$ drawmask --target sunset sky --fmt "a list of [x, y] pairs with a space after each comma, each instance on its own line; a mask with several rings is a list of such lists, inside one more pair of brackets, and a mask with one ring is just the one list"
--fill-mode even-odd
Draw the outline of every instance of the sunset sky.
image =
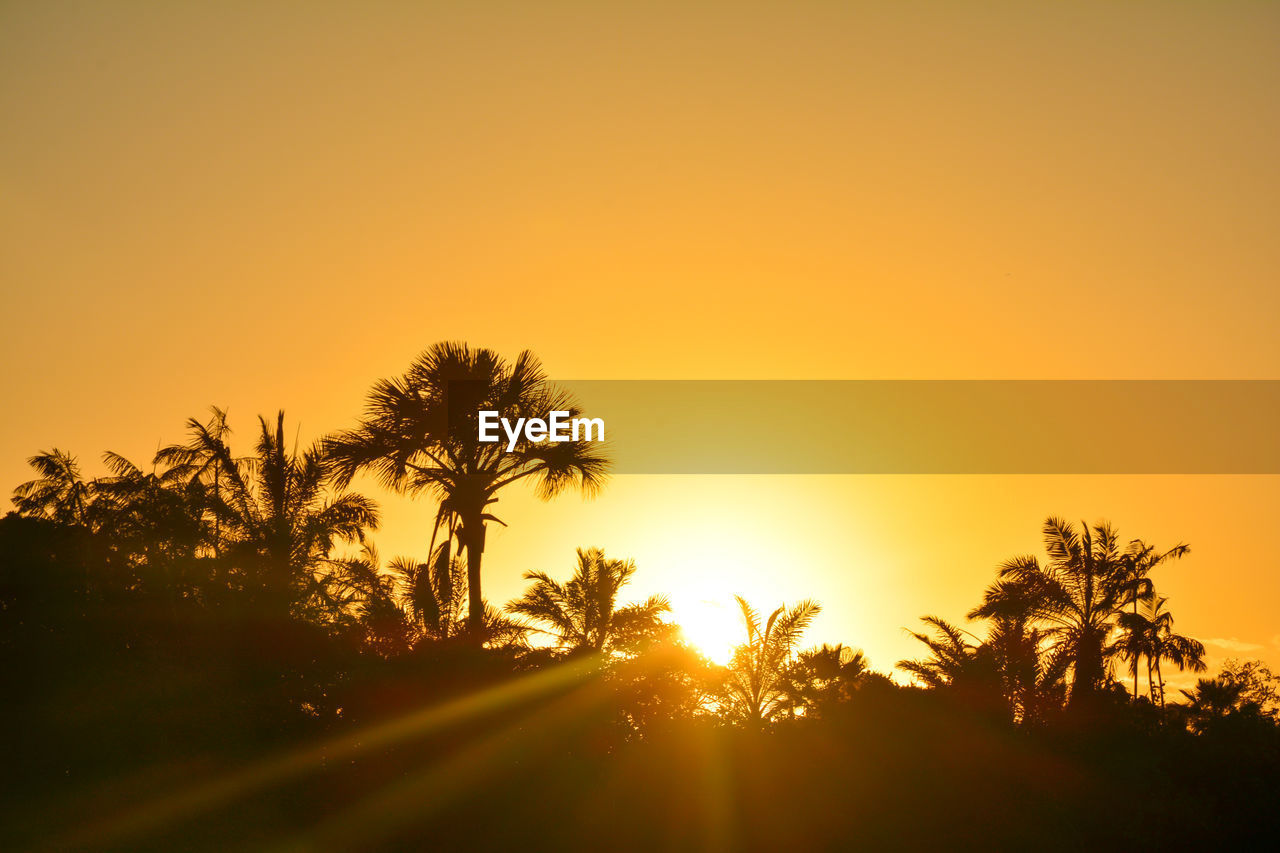
[[[92, 475], [105, 448], [144, 461], [212, 403], [228, 407], [246, 450], [256, 415], [285, 408], [304, 441], [352, 423], [373, 380], [401, 372], [422, 348], [443, 339], [541, 356], [552, 375], [569, 379], [1280, 378], [1280, 5], [1269, 3], [318, 3], [7, 3], [0, 7], [0, 355], [0, 480], [6, 489], [28, 478], [25, 457], [54, 445], [78, 454]], [[927, 612], [960, 621], [1004, 558], [1039, 550], [1043, 516], [1114, 521], [1124, 535], [1194, 551], [1155, 577], [1183, 632], [1207, 642], [1214, 670], [1226, 655], [1280, 659], [1280, 560], [1273, 545], [1280, 476], [617, 477], [595, 501], [504, 496], [486, 556], [486, 595], [497, 604], [517, 595], [526, 569], [568, 574], [579, 544], [638, 560], [633, 596], [671, 592], [679, 614], [704, 613], [738, 591], [764, 607], [813, 596], [826, 608], [810, 638], [862, 646], [881, 670], [918, 649], [902, 629]], [[424, 555], [433, 506], [395, 500], [368, 485], [386, 506], [381, 553]]]

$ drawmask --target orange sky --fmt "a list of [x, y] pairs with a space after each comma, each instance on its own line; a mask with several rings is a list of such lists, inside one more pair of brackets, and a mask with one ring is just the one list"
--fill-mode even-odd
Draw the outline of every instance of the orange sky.
[[[541, 354], [553, 374], [573, 378], [1275, 378], [1280, 375], [1280, 240], [1280, 6], [1264, 3], [550, 3], [386, 4], [6, 4], [0, 8], [0, 352], [3, 356], [0, 481], [25, 480], [23, 457], [54, 444], [90, 457], [109, 447], [141, 460], [211, 402], [229, 406], [244, 435], [254, 414], [284, 406], [309, 436], [350, 424], [372, 379], [401, 371], [418, 349], [443, 338]], [[1280, 660], [1280, 567], [1268, 542], [1280, 496], [1280, 478], [624, 478], [593, 504], [504, 498], [487, 568], [492, 599], [509, 598], [526, 568], [568, 571], [574, 545], [597, 544], [640, 561], [636, 594], [714, 579], [764, 600], [816, 596], [828, 607], [814, 637], [863, 645], [881, 667], [915, 650], [899, 629], [927, 611], [958, 619], [976, 600], [996, 561], [1037, 546], [1039, 520], [1046, 514], [1113, 519], [1124, 533], [1195, 548], [1163, 581], [1182, 630]], [[389, 506], [383, 552], [413, 549], [431, 508]]]

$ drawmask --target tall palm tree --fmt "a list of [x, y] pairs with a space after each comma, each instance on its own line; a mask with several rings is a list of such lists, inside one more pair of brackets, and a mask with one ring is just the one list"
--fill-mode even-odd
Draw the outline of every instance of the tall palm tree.
[[670, 603], [665, 596], [653, 596], [645, 601], [618, 608], [617, 601], [619, 592], [630, 580], [636, 570], [634, 561], [607, 558], [600, 548], [578, 549], [574, 575], [563, 585], [543, 572], [533, 571], [526, 573], [525, 578], [534, 582], [523, 596], [508, 605], [507, 610], [548, 624], [560, 647], [567, 650], [601, 652], [612, 651], [660, 628], [662, 615], [670, 611]]
[[301, 452], [287, 450], [282, 410], [273, 424], [259, 417], [260, 432], [252, 465], [225, 468], [224, 493], [218, 508], [232, 538], [229, 556], [246, 571], [251, 585], [278, 609], [300, 609], [315, 616], [331, 613], [343, 603], [334, 593], [334, 572], [341, 567], [331, 554], [338, 543], [363, 543], [365, 531], [377, 527], [378, 515], [375, 503], [360, 494], [336, 491], [332, 471], [325, 458], [322, 444]]
[[1098, 693], [1105, 678], [1107, 658], [1112, 649], [1107, 642], [1116, 626], [1120, 610], [1129, 604], [1139, 587], [1133, 578], [1134, 564], [1120, 548], [1115, 530], [1105, 522], [1090, 528], [1082, 523], [1079, 529], [1059, 518], [1049, 517], [1044, 524], [1044, 541], [1049, 560], [1042, 565], [1034, 556], [1019, 556], [1000, 566], [997, 581], [986, 590], [983, 603], [969, 613], [970, 618], [1020, 618], [1043, 628], [1054, 646], [1065, 648], [1070, 656], [1073, 675], [1070, 701], [1074, 704]]
[[36, 471], [37, 478], [21, 484], [14, 489], [13, 500], [19, 514], [47, 518], [67, 524], [81, 524], [85, 522], [87, 509], [93, 497], [93, 483], [84, 481], [77, 458], [55, 447], [50, 451], [43, 451], [29, 458], [28, 463]]
[[1203, 643], [1173, 632], [1173, 615], [1164, 606], [1168, 599], [1151, 594], [1139, 613], [1124, 613], [1120, 615], [1119, 623], [1123, 633], [1117, 645], [1123, 657], [1128, 660], [1135, 682], [1140, 660], [1146, 658], [1149, 690], [1152, 703], [1165, 708], [1165, 694], [1161, 668], [1161, 662], [1168, 662], [1177, 666], [1180, 671], [1189, 668], [1194, 672], [1203, 672], [1205, 668]]
[[[1187, 544], [1180, 544], [1167, 551], [1162, 552], [1140, 540], [1134, 539], [1129, 545], [1122, 557], [1129, 587], [1127, 591], [1133, 614], [1138, 614], [1140, 603], [1149, 601], [1154, 594], [1154, 586], [1150, 576], [1151, 572], [1162, 563], [1180, 558], [1191, 552]], [[1134, 680], [1133, 690], [1135, 700], [1138, 694], [1138, 672], [1135, 666], [1132, 672]]]
[[537, 495], [547, 500], [574, 486], [593, 495], [603, 484], [608, 463], [598, 444], [586, 441], [532, 442], [522, 436], [509, 454], [504, 443], [479, 442], [479, 411], [497, 411], [505, 418], [546, 417], [555, 410], [581, 414], [573, 399], [550, 383], [537, 359], [526, 350], [510, 364], [489, 349], [474, 349], [462, 343], [447, 342], [434, 345], [417, 358], [403, 377], [378, 381], [368, 397], [366, 413], [357, 428], [337, 434], [327, 443], [343, 486], [362, 470], [370, 471], [388, 487], [409, 494], [426, 492], [440, 500], [431, 545], [442, 528], [466, 556], [469, 622], [478, 628], [484, 621], [481, 570], [487, 522], [498, 521], [488, 510], [504, 487], [523, 480], [534, 482]]
[[765, 620], [742, 596], [735, 596], [741, 612], [746, 633], [746, 642], [736, 648], [727, 672], [726, 694], [729, 711], [751, 727], [758, 728], [795, 707], [794, 689], [790, 682], [794, 653], [802, 635], [822, 608], [815, 602], [807, 599], [791, 607], [780, 606]]

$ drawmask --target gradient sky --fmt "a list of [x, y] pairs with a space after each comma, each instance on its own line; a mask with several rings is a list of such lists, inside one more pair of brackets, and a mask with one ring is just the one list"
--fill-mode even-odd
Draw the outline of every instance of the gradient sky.
[[[55, 444], [90, 460], [107, 447], [142, 460], [212, 402], [229, 407], [243, 437], [255, 414], [285, 407], [308, 438], [351, 423], [372, 380], [400, 372], [420, 349], [441, 338], [540, 354], [553, 374], [569, 378], [1268, 378], [1280, 377], [1280, 157], [1280, 5], [1269, 3], [524, 3], [5, 3], [0, 6], [0, 348], [0, 482], [26, 480], [24, 457]], [[620, 478], [593, 504], [504, 496], [487, 558], [487, 594], [497, 602], [516, 594], [526, 568], [568, 572], [574, 546], [596, 544], [640, 562], [635, 595], [664, 589], [685, 600], [740, 591], [764, 603], [813, 595], [827, 607], [812, 636], [863, 646], [881, 668], [916, 650], [900, 629], [926, 611], [957, 619], [976, 601], [1000, 559], [1037, 548], [1043, 515], [1114, 520], [1124, 534], [1193, 545], [1193, 555], [1158, 579], [1184, 632], [1210, 641], [1215, 665], [1227, 652], [1280, 660], [1280, 559], [1269, 545], [1280, 500], [1280, 477], [1006, 477]], [[431, 507], [388, 502], [383, 554], [421, 549]]]

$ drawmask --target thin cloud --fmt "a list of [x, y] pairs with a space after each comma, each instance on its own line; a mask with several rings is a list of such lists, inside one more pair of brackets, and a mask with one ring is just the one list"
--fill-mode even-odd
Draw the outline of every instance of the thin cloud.
[[1206, 645], [1217, 647], [1233, 652], [1251, 652], [1260, 650], [1264, 648], [1262, 644], [1248, 642], [1233, 638], [1217, 638], [1207, 639], [1204, 641]]

